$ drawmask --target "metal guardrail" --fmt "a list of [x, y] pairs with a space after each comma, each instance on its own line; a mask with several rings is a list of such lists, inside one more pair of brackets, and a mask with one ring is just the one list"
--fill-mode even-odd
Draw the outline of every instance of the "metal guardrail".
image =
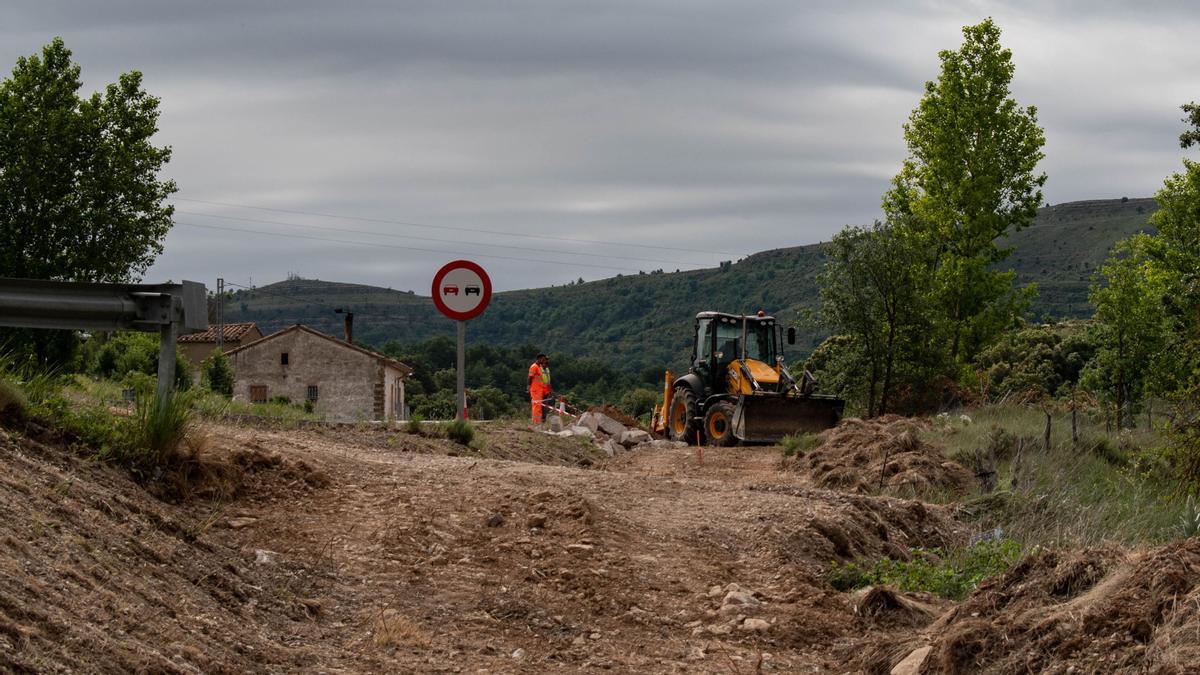
[[177, 284], [115, 284], [0, 278], [0, 326], [28, 328], [86, 330], [133, 330], [160, 333], [157, 393], [160, 398], [166, 397], [173, 388], [177, 335], [205, 330], [208, 326], [206, 288], [202, 283], [187, 281]]

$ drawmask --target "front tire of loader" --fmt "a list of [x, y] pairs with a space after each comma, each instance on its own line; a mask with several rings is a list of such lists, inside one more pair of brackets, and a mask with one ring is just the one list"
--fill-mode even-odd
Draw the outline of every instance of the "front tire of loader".
[[733, 432], [733, 424], [734, 406], [726, 401], [720, 401], [711, 406], [705, 417], [705, 431], [711, 444], [724, 447], [735, 446], [738, 440]]
[[698, 432], [702, 433], [701, 423], [698, 419], [700, 407], [695, 393], [688, 387], [677, 387], [672, 396], [672, 401], [668, 423], [668, 432], [672, 440], [693, 443], [697, 442], [697, 436]]

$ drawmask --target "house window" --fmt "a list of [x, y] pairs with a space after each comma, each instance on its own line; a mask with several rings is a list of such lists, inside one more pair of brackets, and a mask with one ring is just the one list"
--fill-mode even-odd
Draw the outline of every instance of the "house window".
[[289, 356], [288, 352], [282, 352], [280, 357], [280, 361], [281, 365], [285, 365], [285, 366], [289, 364]]
[[265, 403], [267, 400], [267, 387], [264, 385], [252, 385], [250, 388], [250, 399], [252, 403]]
[[319, 391], [318, 386], [314, 385], [309, 385], [307, 387], [306, 400], [316, 403], [319, 399]]

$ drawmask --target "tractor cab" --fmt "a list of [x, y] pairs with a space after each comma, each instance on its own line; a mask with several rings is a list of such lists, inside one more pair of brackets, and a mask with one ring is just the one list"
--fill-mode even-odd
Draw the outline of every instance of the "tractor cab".
[[[691, 372], [695, 373], [703, 384], [706, 395], [749, 393], [754, 389], [753, 381], [760, 388], [776, 391], [780, 388], [783, 357], [781, 330], [775, 319], [762, 313], [752, 316], [743, 316], [714, 312], [701, 312], [696, 318]], [[752, 378], [746, 378], [743, 369], [749, 370]], [[736, 368], [729, 367], [736, 361], [740, 362]]]

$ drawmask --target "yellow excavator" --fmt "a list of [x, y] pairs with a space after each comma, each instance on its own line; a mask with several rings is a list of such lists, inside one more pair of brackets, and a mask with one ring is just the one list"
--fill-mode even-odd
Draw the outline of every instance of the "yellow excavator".
[[[691, 368], [687, 374], [677, 378], [668, 370], [665, 375], [662, 405], [656, 405], [652, 420], [653, 430], [674, 440], [730, 447], [738, 442], [773, 443], [790, 434], [820, 431], [835, 426], [841, 417], [846, 402], [838, 397], [815, 393], [816, 380], [806, 370], [797, 381], [784, 366], [783, 329], [774, 318], [760, 311], [755, 315], [738, 315], [707, 311], [696, 315]], [[795, 328], [787, 329], [787, 344], [795, 344]]]

